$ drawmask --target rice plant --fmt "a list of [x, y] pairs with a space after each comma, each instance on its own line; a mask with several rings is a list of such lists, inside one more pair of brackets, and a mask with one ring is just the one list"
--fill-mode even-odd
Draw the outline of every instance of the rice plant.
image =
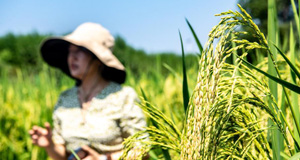
[[[189, 159], [271, 159], [288, 158], [293, 156], [297, 158], [299, 149], [299, 142], [296, 136], [299, 132], [299, 130], [296, 113], [291, 103], [290, 98], [291, 92], [300, 93], [298, 86], [288, 81], [283, 75], [279, 68], [280, 63], [277, 61], [275, 52], [278, 52], [284, 58], [281, 58], [281, 65], [284, 69], [290, 67], [296, 78], [300, 78], [298, 71], [295, 66], [295, 60], [292, 64], [283, 52], [271, 40], [267, 40], [264, 35], [253, 21], [251, 17], [242, 7], [238, 5], [242, 13], [229, 11], [216, 15], [221, 16], [221, 20], [218, 25], [213, 28], [209, 35], [209, 38], [201, 54], [198, 73], [197, 83], [190, 99], [185, 123], [182, 129], [177, 127], [170, 119], [144, 99], [142, 106], [143, 110], [159, 125], [150, 127], [125, 141], [126, 151], [122, 156], [125, 158], [130, 149], [135, 149], [137, 145], [144, 154], [152, 148], [160, 147], [172, 151], [176, 160], [179, 157], [184, 160]], [[247, 55], [255, 53], [254, 50], [258, 50], [262, 53], [269, 55], [269, 62], [254, 66], [246, 60]], [[283, 137], [284, 145], [280, 147], [276, 140], [276, 135], [269, 139], [267, 135], [267, 131], [276, 131]], [[277, 93], [278, 89], [270, 84], [274, 82], [276, 86], [279, 84], [282, 90], [282, 97], [278, 98]], [[238, 30], [242, 26], [246, 26], [251, 29], [251, 33]], [[242, 37], [246, 34], [253, 36], [256, 41], [250, 41]], [[227, 61], [231, 56], [236, 57], [233, 64], [228, 63]], [[282, 104], [287, 106], [287, 116], [282, 109]], [[270, 73], [265, 71], [265, 67], [274, 70]], [[139, 138], [144, 136], [149, 135], [149, 138]], [[268, 123], [269, 118], [273, 123]], [[136, 158], [142, 158], [142, 154]], [[291, 124], [295, 121], [295, 125]]]

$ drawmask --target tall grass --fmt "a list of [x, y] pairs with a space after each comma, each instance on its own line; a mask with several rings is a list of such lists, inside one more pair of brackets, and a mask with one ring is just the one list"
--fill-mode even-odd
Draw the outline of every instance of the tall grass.
[[45, 72], [37, 75], [30, 75], [20, 69], [16, 70], [17, 77], [12, 79], [8, 72], [2, 71], [0, 87], [0, 103], [1, 107], [0, 118], [1, 128], [0, 132], [1, 136], [0, 141], [0, 159], [46, 159], [46, 154], [43, 150], [32, 145], [28, 132], [33, 125], [44, 125], [44, 122], [52, 120], [51, 113], [56, 100], [59, 93], [70, 86], [70, 80], [66, 78], [62, 79], [58, 84], [53, 70], [45, 68]]

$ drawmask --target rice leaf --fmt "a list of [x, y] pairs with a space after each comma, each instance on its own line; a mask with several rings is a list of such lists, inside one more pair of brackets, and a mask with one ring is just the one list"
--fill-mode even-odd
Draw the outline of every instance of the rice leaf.
[[[268, 0], [268, 42], [269, 44], [273, 43], [277, 44], [277, 39], [278, 31], [279, 31], [277, 27], [277, 16], [276, 11], [275, 0]], [[279, 130], [269, 130], [272, 141], [273, 158], [276, 159], [280, 160], [282, 159], [279, 153], [283, 150], [283, 139]], [[276, 61], [277, 57], [277, 53], [275, 48], [273, 47], [275, 46], [270, 46], [270, 50], [273, 55], [273, 59], [271, 54], [268, 54], [268, 73], [272, 76], [276, 76], [276, 64], [272, 61]], [[276, 82], [269, 79], [269, 84], [270, 90], [276, 102], [278, 101], [278, 86]], [[269, 120], [269, 124], [273, 126], [274, 122]], [[269, 101], [269, 106], [271, 105]]]
[[293, 156], [288, 159], [290, 160], [299, 160], [300, 158], [300, 152], [297, 153], [293, 155]]
[[163, 149], [162, 150], [165, 160], [171, 160], [171, 157], [168, 151], [169, 150]]
[[177, 80], [182, 81], [182, 79], [179, 75], [177, 72], [176, 74], [176, 72], [172, 67], [165, 63], [163, 63], [163, 66], [168, 70], [175, 76]]
[[294, 0], [291, 0], [291, 3], [293, 11], [296, 24], [298, 32], [299, 35], [300, 33], [299, 22], [299, 18], [296, 7]]
[[[233, 62], [234, 65], [237, 66], [237, 61], [236, 63], [237, 55], [237, 50], [233, 50], [232, 58]], [[236, 43], [233, 41], [231, 41], [232, 47], [233, 48], [237, 47], [236, 46]], [[230, 35], [233, 36], [233, 34]]]
[[75, 160], [80, 160], [80, 159], [76, 153], [73, 151], [75, 150], [73, 150], [69, 148], [68, 147], [69, 152], [70, 150], [73, 156], [74, 154], [74, 157], [77, 159]]
[[[290, 37], [289, 41], [290, 47], [290, 51], [291, 55], [290, 56], [291, 62], [294, 66], [295, 64], [295, 42], [294, 35], [293, 26], [291, 22], [290, 24]], [[296, 80], [296, 77], [295, 72], [292, 71], [292, 69], [291, 69], [291, 73], [292, 79], [294, 82], [295, 84]]]
[[[162, 152], [166, 160], [171, 160], [171, 158], [168, 150], [162, 148]], [[152, 121], [153, 126], [156, 126], [154, 127], [159, 128], [157, 123], [154, 119], [150, 118], [151, 123]], [[140, 88], [141, 90], [142, 95], [145, 101], [146, 100], [147, 102], [147, 98], [145, 93], [142, 88]], [[144, 104], [148, 106], [146, 107], [150, 107], [150, 104], [148, 103]]]
[[193, 28], [189, 22], [187, 18], [186, 21], [193, 35], [199, 49], [200, 55], [202, 54], [203, 50], [202, 44], [201, 44], [199, 39], [198, 38], [198, 37], [195, 32]]
[[153, 151], [149, 151], [149, 156], [150, 154], [151, 159], [156, 160], [158, 160], [158, 158], [154, 152]]
[[299, 94], [300, 94], [300, 87], [297, 86], [291, 83], [278, 78], [267, 73], [259, 69], [248, 62], [244, 60], [241, 58], [240, 58], [242, 61], [252, 68], [259, 72], [263, 74], [274, 81], [282, 85], [282, 86], [287, 88]]
[[287, 58], [285, 54], [283, 53], [282, 52], [276, 45], [274, 45], [280, 54], [285, 60], [290, 67], [291, 67], [292, 71], [296, 74], [299, 79], [300, 79], [300, 74], [298, 70], [297, 70], [295, 65], [293, 65], [291, 61]]
[[[290, 56], [291, 60], [290, 62], [287, 60], [285, 61], [292, 64], [291, 70], [290, 74], [291, 73], [292, 82], [297, 85], [296, 81], [296, 77], [295, 73], [300, 75], [297, 69], [295, 68], [294, 69], [296, 70], [294, 72], [292, 68], [293, 67], [295, 67], [296, 61], [295, 60], [295, 45], [294, 34], [292, 26], [292, 23], [290, 26], [290, 51], [291, 55]], [[299, 111], [298, 98], [298, 94], [297, 94], [293, 92], [291, 94], [291, 101], [293, 108], [294, 111], [296, 115], [295, 116], [297, 119], [294, 120], [297, 121], [298, 125], [300, 123], [299, 118], [300, 115]], [[297, 130], [294, 130], [295, 138], [298, 140], [296, 141], [300, 141], [299, 132], [298, 134]], [[298, 147], [295, 147], [296, 152], [299, 152]], [[295, 123], [294, 126], [296, 129]]]
[[[142, 88], [140, 88], [142, 95], [145, 101], [148, 101], [147, 97], [145, 93]], [[150, 119], [150, 120], [153, 126], [156, 126], [154, 127], [158, 128], [158, 126], [156, 122], [156, 121], [151, 118]], [[145, 104], [148, 105], [150, 104]]]
[[290, 156], [283, 152], [280, 152], [280, 156], [281, 156], [285, 159], [289, 159], [290, 157]]
[[182, 87], [183, 87], [182, 89], [183, 95], [184, 109], [185, 113], [186, 113], [188, 109], [189, 97], [188, 84], [186, 71], [185, 62], [185, 58], [184, 49], [183, 45], [182, 38], [180, 31], [179, 32], [180, 39], [182, 51], [182, 60], [183, 76], [183, 80], [182, 85], [183, 83]]

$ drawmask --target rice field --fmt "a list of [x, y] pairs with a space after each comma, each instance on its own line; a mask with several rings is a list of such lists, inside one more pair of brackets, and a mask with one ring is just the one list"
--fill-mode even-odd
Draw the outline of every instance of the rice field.
[[[298, 46], [300, 34], [299, 17], [293, 0], [292, 5], [294, 10], [296, 25], [296, 31], [291, 24], [287, 47], [278, 40], [279, 30], [276, 26], [277, 22], [274, 0], [269, 0], [268, 17], [268, 35], [263, 34], [246, 11], [239, 6], [241, 11], [230, 11], [219, 13], [220, 23], [209, 32], [208, 42], [202, 47], [191, 24], [187, 21], [192, 33], [199, 48], [199, 55], [195, 57], [195, 65], [185, 69], [185, 60], [182, 61], [183, 70], [179, 72], [164, 64], [156, 62], [168, 70], [167, 75], [162, 75], [160, 67], [154, 68], [150, 77], [148, 73], [143, 73], [137, 78], [133, 76], [133, 72], [127, 67], [128, 78], [125, 84], [133, 87], [137, 92], [142, 100], [141, 107], [147, 116], [148, 128], [127, 139], [124, 144], [124, 158], [137, 141], [141, 144], [140, 150], [145, 153], [149, 153], [151, 159], [180, 159], [184, 160], [203, 159], [300, 159], [300, 153], [299, 96], [300, 92], [299, 81], [300, 77], [299, 68], [299, 50]], [[1, 72], [0, 91], [0, 104], [1, 108], [0, 117], [0, 159], [29, 159], [33, 160], [48, 159], [45, 151], [31, 144], [28, 130], [34, 125], [42, 125], [47, 121], [51, 123], [51, 113], [60, 92], [74, 85], [72, 80], [58, 72], [44, 65], [40, 74], [31, 74], [30, 72], [18, 69], [13, 77], [5, 70]], [[242, 26], [247, 26], [252, 33], [238, 30]], [[255, 41], [244, 40], [243, 35], [253, 36]], [[249, 56], [257, 58], [252, 64], [247, 61]], [[145, 134], [149, 135], [148, 139], [138, 138]], [[135, 158], [141, 159], [142, 154]]]
[[[21, 70], [16, 71], [17, 76], [13, 78], [7, 73], [3, 72], [1, 76], [0, 93], [0, 104], [1, 108], [0, 117], [1, 127], [0, 134], [0, 159], [29, 159], [34, 160], [47, 159], [46, 153], [44, 150], [32, 145], [30, 137], [28, 133], [29, 129], [34, 125], [44, 126], [44, 122], [52, 122], [52, 111], [54, 106], [61, 91], [65, 90], [73, 86], [74, 84], [73, 80], [51, 68], [44, 65], [43, 72], [37, 75], [32, 75]], [[183, 118], [181, 114], [183, 110], [182, 105], [181, 90], [177, 90], [181, 85], [181, 73], [172, 74], [171, 72], [162, 82], [163, 77], [157, 77], [155, 76], [149, 77], [146, 72], [140, 79], [133, 78], [128, 70], [129, 75], [125, 85], [133, 86], [139, 95], [141, 95], [141, 87], [147, 94], [149, 100], [160, 106], [160, 109], [170, 116], [173, 116], [177, 122], [181, 122]], [[189, 77], [195, 77], [193, 70], [188, 70]], [[196, 83], [191, 81], [190, 89]]]

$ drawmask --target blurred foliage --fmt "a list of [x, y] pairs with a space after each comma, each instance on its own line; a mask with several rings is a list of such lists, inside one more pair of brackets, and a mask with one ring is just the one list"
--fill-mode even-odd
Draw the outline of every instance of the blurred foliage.
[[[23, 70], [27, 70], [33, 73], [38, 73], [42, 68], [43, 61], [40, 55], [39, 48], [41, 43], [45, 38], [51, 35], [43, 35], [36, 33], [32, 33], [24, 35], [17, 35], [10, 33], [0, 37], [0, 72], [4, 70], [8, 70], [12, 73], [15, 73], [15, 69], [20, 68]], [[165, 77], [169, 71], [162, 65], [167, 64], [177, 71], [180, 71], [181, 65], [177, 64], [181, 62], [181, 56], [173, 53], [166, 53], [148, 54], [144, 51], [135, 49], [127, 44], [124, 39], [119, 36], [116, 36], [114, 51], [113, 52], [118, 58], [125, 66], [125, 67], [130, 69], [134, 77], [139, 77], [143, 73], [147, 73], [151, 75], [155, 74], [159, 70]], [[188, 68], [197, 66], [197, 60], [195, 55], [189, 54], [186, 58]], [[153, 66], [156, 69], [153, 73]]]
[[[290, 24], [292, 24], [295, 32], [297, 30], [296, 25], [294, 20], [294, 16], [290, 0], [275, 0], [275, 6], [276, 10], [274, 14], [277, 15], [275, 24], [274, 28], [278, 28], [277, 32], [279, 37], [278, 37], [279, 46], [283, 52], [288, 52], [289, 41], [288, 41], [290, 29]], [[238, 0], [238, 2], [251, 16], [253, 20], [260, 30], [264, 35], [268, 35], [267, 31], [268, 17], [268, 1], [254, 0]], [[242, 35], [238, 38], [242, 39], [246, 39], [251, 42], [259, 42], [259, 41], [253, 30], [246, 25], [242, 25], [234, 29], [237, 31], [245, 31], [247, 34]], [[250, 63], [255, 64], [259, 63], [258, 59], [262, 59], [262, 58], [267, 56], [267, 52], [263, 52], [260, 48], [255, 50], [248, 51], [249, 53], [246, 58]], [[237, 55], [242, 55], [246, 50], [237, 51]], [[227, 62], [232, 64], [232, 58], [227, 60]], [[298, 8], [298, 0], [294, 0], [297, 6]], [[299, 46], [298, 40], [295, 45]], [[297, 40], [298, 35], [295, 34]]]
[[46, 37], [45, 35], [41, 35], [37, 33], [33, 33], [25, 35], [15, 35], [11, 33], [9, 33], [4, 36], [0, 38], [0, 54], [1, 68], [6, 66], [3, 65], [8, 65], [14, 67], [20, 68], [24, 68], [24, 67], [29, 69], [40, 70], [42, 65], [40, 64], [42, 64], [39, 52], [39, 46], [42, 40]]
[[[238, 2], [252, 17], [256, 23], [259, 27], [261, 31], [265, 34], [267, 33], [268, 15], [266, 12], [268, 9], [268, 1], [256, 0], [238, 0]], [[284, 30], [288, 30], [289, 28], [284, 26], [289, 25], [290, 21], [294, 20], [293, 19], [293, 13], [290, 0], [275, 0], [278, 14], [278, 18]], [[295, 1], [298, 2], [298, 0]]]
[[[41, 35], [37, 33], [32, 33], [25, 35], [16, 35], [10, 33], [0, 37], [0, 105], [2, 109], [0, 113], [0, 159], [29, 159], [33, 160], [46, 159], [50, 159], [44, 150], [36, 146], [32, 145], [28, 131], [34, 125], [43, 126], [44, 122], [48, 122], [52, 123], [52, 111], [60, 92], [75, 85], [74, 81], [58, 70], [48, 66], [42, 59], [40, 55], [39, 48], [42, 40], [51, 35]], [[148, 54], [142, 50], [137, 50], [127, 44], [123, 38], [116, 36], [114, 53], [125, 66], [128, 75], [125, 84], [131, 86], [141, 95], [141, 88], [145, 90], [150, 102], [159, 106], [161, 111], [173, 118], [178, 127], [182, 127], [184, 122], [181, 85], [182, 79], [181, 56], [176, 54], [168, 53]], [[187, 73], [190, 80], [189, 87], [195, 86], [198, 66], [198, 60], [196, 55], [188, 54], [186, 58]], [[156, 150], [155, 154], [160, 155], [161, 150]], [[169, 70], [164, 66], [170, 66]]]
[[[113, 52], [124, 65], [131, 70], [131, 71], [136, 78], [144, 73], [153, 74], [157, 74], [157, 71], [161, 73], [162, 75], [166, 76], [170, 72], [162, 65], [167, 64], [172, 68], [177, 71], [181, 71], [181, 64], [179, 65], [177, 64], [182, 62], [181, 61], [181, 56], [173, 53], [168, 53], [148, 54], [142, 50], [137, 50], [127, 44], [126, 43], [124, 39], [119, 36], [116, 36], [114, 49]], [[197, 66], [197, 62], [196, 55], [194, 55], [190, 54], [186, 56], [186, 60], [188, 68], [193, 67], [195, 67], [195, 63]], [[157, 70], [153, 70], [154, 67]]]

